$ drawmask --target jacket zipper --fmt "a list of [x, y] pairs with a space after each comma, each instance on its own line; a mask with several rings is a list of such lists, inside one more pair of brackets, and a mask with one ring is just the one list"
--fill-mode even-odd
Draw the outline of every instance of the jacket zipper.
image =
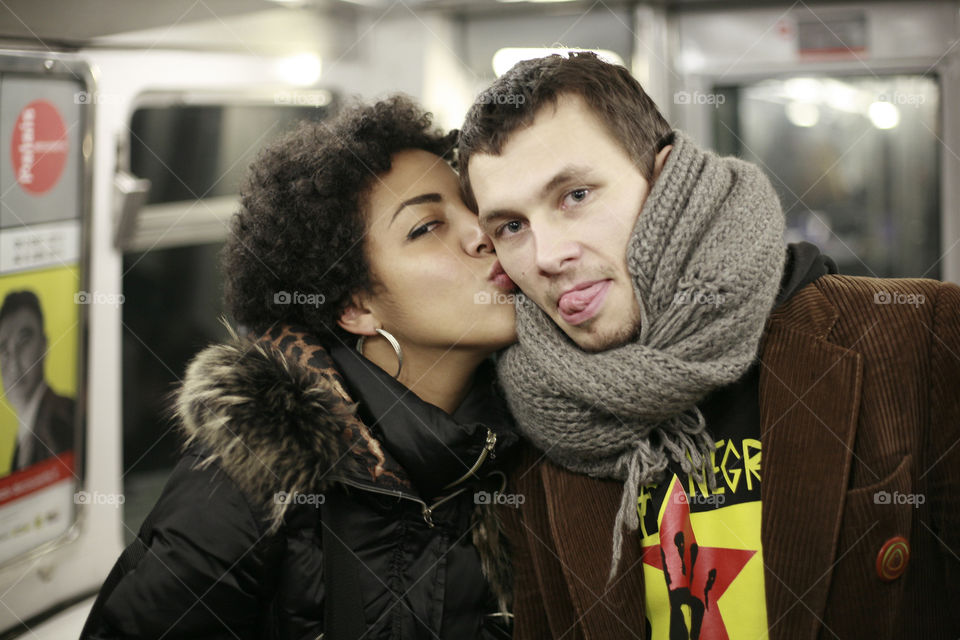
[[463, 476], [442, 488], [447, 489], [463, 482], [475, 474], [491, 453], [495, 447], [497, 440], [497, 434], [487, 427], [487, 434], [484, 446], [477, 460], [474, 464]]
[[429, 528], [436, 527], [432, 520], [432, 513], [438, 507], [449, 500], [465, 491], [466, 487], [460, 489], [444, 497], [430, 505], [418, 498], [411, 496], [400, 491], [396, 491], [372, 487], [344, 479], [337, 479], [343, 484], [351, 486], [361, 490], [382, 494], [401, 499], [409, 500], [418, 503], [421, 507], [421, 512], [425, 521]]
[[[413, 501], [421, 505], [421, 512], [425, 521], [429, 528], [433, 528], [435, 525], [432, 520], [432, 514], [434, 510], [449, 500], [465, 491], [465, 486], [429, 505], [424, 501], [399, 491], [394, 491], [367, 486], [344, 479], [338, 479], [344, 484], [363, 490]], [[449, 489], [465, 481], [473, 476], [491, 454], [497, 442], [497, 434], [487, 427], [487, 433], [483, 449], [475, 463], [463, 476], [443, 487], [443, 489]]]

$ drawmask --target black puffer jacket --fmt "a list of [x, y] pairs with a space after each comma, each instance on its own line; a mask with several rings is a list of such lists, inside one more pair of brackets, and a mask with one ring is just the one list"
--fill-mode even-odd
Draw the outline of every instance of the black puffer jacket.
[[503, 478], [496, 467], [517, 439], [493, 385], [492, 367], [482, 367], [472, 390], [453, 417], [415, 395], [350, 349], [337, 347], [328, 354], [306, 333], [282, 327], [256, 341], [242, 340], [205, 349], [191, 364], [178, 399], [178, 414], [189, 445], [134, 544], [125, 553], [103, 587], [85, 628], [82, 638], [239, 638], [340, 639], [334, 631], [366, 638], [503, 638], [502, 615], [495, 615], [509, 605], [509, 561], [499, 537], [498, 510], [477, 492], [499, 490]]

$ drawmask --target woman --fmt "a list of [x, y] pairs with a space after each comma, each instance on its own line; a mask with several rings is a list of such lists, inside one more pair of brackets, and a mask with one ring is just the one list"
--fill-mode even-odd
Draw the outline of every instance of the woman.
[[305, 124], [263, 152], [251, 168], [224, 252], [227, 307], [249, 335], [202, 351], [190, 364], [175, 406], [187, 446], [159, 501], [105, 583], [84, 630], [84, 638], [451, 638], [504, 637], [510, 567], [498, 531], [494, 492], [501, 488], [503, 454], [517, 439], [494, 387], [489, 356], [515, 340], [513, 307], [501, 293], [512, 289], [474, 215], [461, 201], [458, 178], [449, 165], [455, 138], [432, 130], [429, 117], [406, 98], [396, 97], [376, 104], [347, 109], [331, 123]]

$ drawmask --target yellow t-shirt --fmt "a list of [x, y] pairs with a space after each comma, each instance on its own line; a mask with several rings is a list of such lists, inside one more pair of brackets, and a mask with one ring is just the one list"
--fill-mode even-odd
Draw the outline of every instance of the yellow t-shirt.
[[638, 503], [642, 541], [645, 588], [645, 612], [651, 631], [650, 640], [697, 639], [763, 639], [768, 637], [761, 538], [760, 461], [760, 441], [750, 438], [718, 441], [713, 463], [717, 479], [717, 489], [712, 493], [706, 485], [674, 473], [660, 484], [641, 487]]

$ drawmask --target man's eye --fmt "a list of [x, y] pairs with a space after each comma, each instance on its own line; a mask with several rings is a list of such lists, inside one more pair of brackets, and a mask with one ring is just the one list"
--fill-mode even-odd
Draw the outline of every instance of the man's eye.
[[575, 189], [569, 192], [564, 198], [563, 205], [575, 205], [584, 201], [589, 194], [589, 190], [586, 188], [582, 188], [578, 189]]
[[518, 233], [522, 230], [522, 222], [518, 220], [511, 220], [498, 227], [495, 231], [495, 237], [502, 237], [504, 234], [511, 235]]

